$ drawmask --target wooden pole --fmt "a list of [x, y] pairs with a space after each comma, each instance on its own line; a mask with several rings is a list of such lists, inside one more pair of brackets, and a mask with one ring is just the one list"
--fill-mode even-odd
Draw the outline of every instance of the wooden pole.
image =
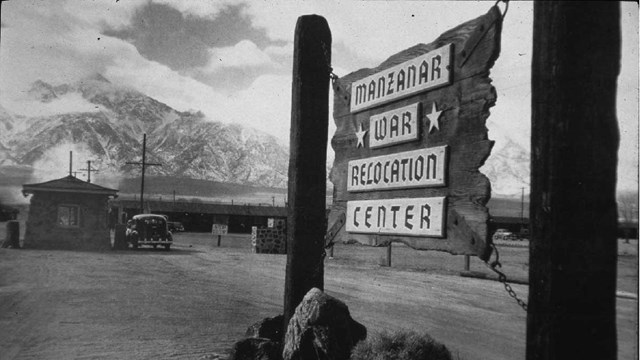
[[390, 241], [387, 246], [386, 257], [386, 265], [387, 267], [391, 267], [392, 246], [392, 244]]
[[220, 247], [221, 245], [221, 237], [220, 233], [217, 237], [217, 247]]
[[146, 163], [146, 134], [147, 133], [143, 134], [142, 157], [142, 162], [126, 162], [126, 164], [133, 165], [141, 165], [141, 181], [140, 202], [140, 213], [144, 213], [144, 186], [145, 174], [146, 166], [162, 166], [161, 164], [153, 163]]
[[5, 232], [5, 240], [1, 247], [5, 248], [10, 247], [16, 249], [20, 249], [20, 243], [19, 239], [20, 235], [20, 228], [19, 221], [15, 220], [9, 220], [6, 225]]
[[328, 135], [329, 107], [329, 90], [331, 51], [331, 35], [327, 22], [323, 17], [315, 15], [299, 16], [295, 29], [290, 140], [289, 183], [288, 187], [287, 254], [284, 299], [284, 323], [286, 327], [297, 306], [308, 291], [314, 287], [324, 289], [324, 270], [323, 265], [326, 224], [325, 206], [326, 200], [326, 154]]
[[141, 166], [142, 166], [141, 174], [141, 178], [140, 207], [140, 214], [144, 213], [144, 184], [145, 176], [146, 154], [146, 133], [144, 133], [143, 136], [142, 158]]
[[93, 172], [95, 173], [100, 171], [98, 170], [92, 169], [91, 166], [91, 160], [88, 160], [87, 163], [87, 168], [85, 169], [79, 169], [82, 171], [87, 171], [87, 182], [90, 183], [91, 181], [91, 173]]
[[466, 271], [470, 271], [470, 256], [468, 255], [464, 255], [464, 270]]
[[532, 74], [532, 179], [530, 213], [531, 224], [529, 304], [527, 322], [527, 359], [616, 359], [616, 277], [617, 243], [616, 237], [617, 213], [615, 200], [617, 156], [619, 137], [616, 115], [616, 94], [620, 57], [620, 4], [616, 2], [541, 2], [535, 2]]

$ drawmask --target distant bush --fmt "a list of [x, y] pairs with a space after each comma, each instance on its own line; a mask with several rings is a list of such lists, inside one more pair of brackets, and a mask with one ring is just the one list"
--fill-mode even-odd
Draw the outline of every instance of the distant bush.
[[442, 344], [436, 341], [427, 334], [420, 334], [410, 331], [401, 331], [394, 333], [382, 332], [369, 337], [365, 340], [358, 343], [354, 348], [351, 355], [351, 360], [453, 360], [450, 351]]

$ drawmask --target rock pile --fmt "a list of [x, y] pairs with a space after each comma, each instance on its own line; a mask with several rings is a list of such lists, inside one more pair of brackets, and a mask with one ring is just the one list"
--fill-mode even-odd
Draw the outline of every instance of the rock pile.
[[286, 248], [287, 236], [286, 221], [278, 218], [275, 222], [274, 227], [271, 228], [267, 227], [252, 227], [252, 243], [255, 253], [274, 254], [286, 254], [287, 250]]
[[249, 327], [246, 334], [247, 338], [238, 342], [234, 346], [228, 360], [348, 360], [353, 348], [359, 341], [366, 339], [367, 330], [364, 326], [351, 318], [348, 308], [344, 303], [315, 288], [309, 291], [298, 306], [287, 327], [286, 334], [282, 337], [283, 319], [281, 315], [271, 318], [267, 318]]

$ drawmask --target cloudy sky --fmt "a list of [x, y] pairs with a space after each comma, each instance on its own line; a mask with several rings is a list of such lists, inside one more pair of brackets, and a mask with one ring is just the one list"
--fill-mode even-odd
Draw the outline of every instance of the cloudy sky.
[[[98, 72], [114, 83], [132, 87], [179, 110], [202, 110], [211, 120], [240, 123], [272, 134], [287, 142], [289, 133], [291, 77], [294, 29], [298, 15], [319, 14], [327, 19], [333, 35], [333, 69], [340, 76], [364, 67], [374, 67], [391, 55], [418, 43], [429, 43], [446, 30], [487, 12], [495, 1], [363, 1], [155, 0], [90, 0], [44, 1], [12, 0], [2, 3], [0, 58], [0, 104], [10, 111], [27, 114], [34, 108], [24, 100], [25, 91], [33, 81], [41, 79], [54, 85], [73, 82]], [[489, 119], [489, 135], [505, 133], [528, 148], [530, 132], [530, 76], [533, 6], [531, 2], [512, 2], [503, 27], [502, 52], [491, 74], [498, 92], [498, 101]], [[638, 135], [638, 6], [632, 2], [622, 3], [623, 48], [622, 71], [619, 81], [618, 116], [622, 138], [619, 169], [620, 188], [637, 188]], [[87, 106], [81, 98], [70, 98], [49, 107], [61, 112], [71, 107], [81, 109]]]

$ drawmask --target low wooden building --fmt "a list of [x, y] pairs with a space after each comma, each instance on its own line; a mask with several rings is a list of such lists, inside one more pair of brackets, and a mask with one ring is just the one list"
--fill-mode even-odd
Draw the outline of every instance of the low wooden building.
[[32, 193], [23, 247], [32, 248], [87, 249], [107, 249], [111, 247], [108, 220], [108, 199], [117, 197], [117, 190], [112, 189], [89, 183], [71, 176], [40, 183], [23, 185], [23, 195], [27, 196]]
[[[170, 221], [180, 221], [184, 226], [186, 232], [211, 232], [213, 223], [227, 225], [229, 233], [250, 234], [253, 226], [262, 227], [267, 227], [269, 219], [286, 221], [287, 215], [287, 208], [282, 206], [217, 203], [210, 203], [199, 201], [169, 201], [145, 200], [145, 212], [157, 214], [167, 215]], [[113, 222], [124, 223], [134, 215], [138, 214], [140, 206], [138, 201], [120, 198], [110, 202], [113, 216]]]

